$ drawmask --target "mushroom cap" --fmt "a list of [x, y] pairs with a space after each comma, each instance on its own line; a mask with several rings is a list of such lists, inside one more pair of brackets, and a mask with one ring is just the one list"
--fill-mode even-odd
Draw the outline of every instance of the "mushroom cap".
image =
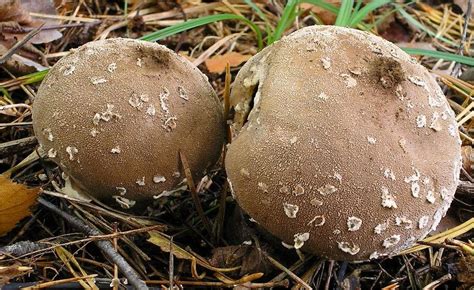
[[331, 259], [348, 261], [361, 260], [396, 254], [425, 236], [435, 228], [448, 209], [456, 189], [461, 165], [460, 142], [454, 114], [440, 88], [428, 71], [395, 45], [371, 34], [353, 29], [329, 26], [314, 26], [301, 29], [260, 52], [246, 63], [236, 78], [231, 92], [231, 104], [235, 110], [234, 129], [238, 135], [229, 146], [225, 164], [230, 184], [238, 203], [259, 224], [287, 244]]
[[37, 138], [50, 158], [58, 164], [70, 178], [74, 186], [94, 197], [104, 200], [115, 200], [125, 208], [132, 206], [136, 201], [147, 200], [173, 190], [185, 177], [181, 175], [179, 151], [183, 153], [195, 178], [202, 177], [208, 167], [214, 164], [220, 156], [225, 134], [222, 106], [204, 74], [184, 58], [159, 44], [129, 39], [110, 39], [87, 43], [60, 60], [50, 71], [40, 86], [33, 108], [33, 125]]

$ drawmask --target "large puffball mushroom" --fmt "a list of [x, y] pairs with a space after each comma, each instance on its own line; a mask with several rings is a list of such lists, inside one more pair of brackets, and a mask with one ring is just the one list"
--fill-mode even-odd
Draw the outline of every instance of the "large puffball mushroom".
[[286, 244], [336, 260], [365, 260], [398, 253], [425, 236], [437, 226], [449, 207], [456, 189], [461, 165], [460, 140], [454, 115], [437, 83], [426, 69], [417, 63], [395, 45], [368, 33], [346, 28], [326, 26], [315, 26], [301, 29], [260, 52], [245, 64], [235, 80], [231, 96], [231, 104], [234, 110], [234, 129], [238, 137], [229, 145], [226, 164], [229, 181], [239, 204], [255, 221]]
[[114, 200], [126, 209], [141, 201], [150, 201], [153, 196], [168, 195], [185, 177], [180, 168], [180, 151], [185, 155], [195, 179], [202, 177], [208, 167], [214, 164], [220, 156], [225, 134], [222, 107], [207, 79], [198, 69], [185, 59], [160, 44], [128, 39], [112, 39], [88, 43], [62, 59], [52, 68], [39, 88], [33, 111], [33, 126], [38, 139], [48, 156], [62, 168], [77, 189], [101, 200]]

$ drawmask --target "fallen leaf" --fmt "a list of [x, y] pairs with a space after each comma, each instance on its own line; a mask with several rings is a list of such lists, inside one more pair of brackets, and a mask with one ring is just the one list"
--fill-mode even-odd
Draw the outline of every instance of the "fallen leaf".
[[4, 235], [14, 228], [19, 221], [31, 214], [30, 208], [36, 204], [36, 199], [39, 192], [39, 188], [29, 188], [24, 185], [13, 182], [10, 178], [0, 173], [0, 236]]
[[[467, 12], [468, 5], [468, 1], [464, 0], [454, 0], [453, 3], [460, 7], [464, 14], [465, 13]], [[471, 17], [474, 17], [474, 9], [472, 9], [471, 12]]]
[[[87, 272], [82, 268], [72, 253], [71, 253], [64, 248], [60, 246], [55, 248], [55, 252], [67, 268], [72, 275], [77, 278], [79, 277], [88, 276]], [[95, 284], [94, 279], [90, 278], [84, 280], [78, 280], [78, 283], [86, 289], [99, 289]]]
[[[3, 66], [13, 73], [19, 75], [24, 75], [47, 69], [47, 68], [36, 62], [32, 60], [14, 53], [7, 61], [3, 63]], [[0, 43], [0, 57], [7, 53], [8, 49]]]
[[218, 247], [212, 250], [212, 256], [210, 260], [211, 265], [222, 268], [229, 267], [236, 267], [241, 266], [240, 271], [240, 275], [244, 275], [248, 273], [263, 272], [267, 274], [271, 266], [261, 253], [257, 248], [253, 246], [243, 245], [237, 245], [235, 246]]
[[[465, 70], [460, 77], [460, 79], [464, 81], [469, 83], [474, 84], [474, 67], [473, 69], [472, 67]], [[473, 169], [470, 167], [474, 167], [474, 162], [470, 161], [472, 162], [469, 162], [469, 168], [468, 172], [472, 172]]]
[[388, 21], [384, 21], [385, 25], [380, 25], [379, 28], [379, 35], [383, 38], [391, 42], [396, 43], [406, 43], [411, 40], [411, 35], [409, 30], [402, 24], [395, 20], [395, 18], [392, 14], [393, 19], [389, 19]]
[[241, 267], [225, 268], [218, 268], [213, 266], [202, 258], [194, 255], [190, 253], [184, 249], [173, 243], [171, 248], [169, 243], [171, 243], [170, 239], [161, 233], [156, 231], [149, 232], [150, 237], [147, 241], [151, 243], [160, 247], [162, 251], [170, 253], [170, 249], [174, 256], [179, 259], [183, 259], [192, 261], [205, 268], [217, 272], [231, 272], [239, 269]]
[[[304, 10], [309, 10], [320, 19], [323, 24], [328, 25], [332, 25], [336, 22], [337, 15], [325, 9], [315, 5], [307, 3], [303, 3], [299, 6]], [[337, 7], [341, 5], [341, 0], [330, 0], [325, 2], [333, 5]]]
[[32, 20], [29, 15], [28, 11], [24, 10], [19, 0], [2, 0], [0, 3], [0, 22], [7, 22], [14, 21], [20, 24], [24, 24], [26, 25], [31, 24]]
[[[48, 25], [55, 25], [60, 24], [59, 20], [42, 18], [31, 17], [29, 13], [35, 13], [49, 15], [57, 15], [54, 3], [50, 0], [2, 0], [0, 3], [0, 23], [4, 24], [7, 27], [13, 23], [17, 23], [24, 27], [36, 28], [43, 24]], [[57, 30], [52, 29], [41, 31], [30, 40], [31, 43], [36, 44], [47, 43], [59, 39], [63, 35]], [[8, 33], [4, 31], [3, 34], [6, 39], [15, 37], [19, 39], [26, 34], [16, 33], [12, 32]]]
[[23, 266], [17, 265], [11, 265], [9, 266], [0, 266], [0, 287], [6, 284], [12, 279], [16, 277], [24, 275], [33, 269], [30, 267]]
[[217, 55], [210, 58], [205, 61], [205, 65], [210, 73], [216, 73], [220, 74], [224, 72], [226, 66], [228, 62], [231, 67], [235, 67], [246, 61], [251, 58], [251, 55], [243, 55], [239, 53], [235, 52], [231, 52], [223, 55]]

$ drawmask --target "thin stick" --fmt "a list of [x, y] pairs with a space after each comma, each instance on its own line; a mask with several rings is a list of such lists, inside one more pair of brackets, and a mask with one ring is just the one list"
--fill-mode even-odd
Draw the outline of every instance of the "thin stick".
[[97, 274], [91, 274], [93, 275], [88, 275], [80, 277], [76, 277], [59, 280], [42, 283], [32, 286], [28, 287], [21, 288], [25, 290], [30, 290], [46, 288], [59, 285], [77, 281], [82, 280], [93, 278], [97, 277]]
[[[461, 37], [460, 45], [459, 45], [457, 53], [460, 55], [464, 55], [465, 42], [467, 37], [467, 33], [469, 29], [468, 26], [470, 21], [472, 8], [472, 0], [468, 0], [467, 7], [464, 18], [464, 22], [463, 29]], [[456, 64], [452, 71], [451, 75], [455, 77], [457, 76], [461, 68], [461, 63], [456, 63]]]
[[430, 283], [423, 288], [423, 290], [432, 290], [436, 289], [436, 287], [446, 282], [451, 280], [452, 279], [452, 275], [449, 273]]
[[330, 286], [331, 276], [332, 278], [332, 272], [334, 265], [334, 260], [330, 260], [329, 263], [328, 271], [328, 275], [325, 286], [325, 290], [328, 290]]
[[458, 122], [458, 126], [460, 126], [464, 124], [464, 123], [468, 121], [474, 116], [474, 112], [472, 112], [470, 113], [462, 119], [459, 121]]
[[313, 288], [308, 285], [308, 284], [295, 274], [276, 260], [263, 251], [260, 252], [263, 253], [263, 254], [275, 267], [284, 272], [293, 279], [304, 287], [304, 289], [312, 290]]
[[463, 111], [456, 116], [456, 121], [458, 121], [464, 116], [471, 111], [471, 110], [474, 106], [474, 102], [471, 102]]
[[[120, 282], [118, 276], [118, 268], [117, 264], [114, 264], [113, 267], [113, 271], [114, 275], [112, 281], [113, 290], [118, 290], [119, 288]], [[117, 239], [117, 237], [114, 237], [113, 240], [113, 245], [115, 250], [117, 251], [118, 244]], [[113, 226], [114, 234], [118, 232], [118, 230], [117, 223], [114, 223]]]
[[227, 120], [228, 120], [229, 116], [230, 104], [230, 91], [231, 79], [230, 66], [228, 62], [227, 62], [225, 70], [225, 79], [224, 98], [224, 119]]
[[0, 144], [0, 157], [2, 157], [14, 153], [12, 152], [17, 152], [26, 148], [28, 148], [32, 147], [37, 144], [37, 138], [33, 136], [32, 136], [24, 138], [11, 141], [10, 141]]
[[195, 186], [192, 176], [188, 161], [183, 152], [180, 151], [179, 153], [184, 172], [187, 180], [190, 192], [196, 207], [197, 212], [209, 234], [212, 234], [212, 227], [210, 222], [205, 214]]
[[0, 123], [0, 127], [5, 127], [22, 126], [27, 126], [32, 125], [32, 122], [19, 122], [15, 123]]
[[19, 49], [23, 46], [32, 38], [37, 34], [39, 33], [44, 24], [29, 32], [21, 41], [18, 42], [11, 48], [1, 57], [0, 58], [0, 64], [4, 63], [6, 61]]
[[[123, 273], [130, 283], [136, 289], [149, 289], [146, 285], [144, 281], [140, 279], [136, 271], [130, 266], [126, 260], [115, 251], [111, 242], [103, 240], [94, 241], [96, 244], [112, 262], [116, 264]], [[38, 198], [38, 202], [45, 207], [56, 214], [62, 217], [66, 221], [74, 227], [78, 229], [88, 236], [99, 236], [104, 234], [96, 229], [89, 226], [90, 225], [85, 224], [77, 218], [63, 211], [51, 203], [42, 198]]]
[[[8, 105], [0, 106], [0, 111], [5, 111], [9, 109], [24, 108], [30, 110], [31, 110], [31, 106], [30, 106], [26, 104], [11, 104], [13, 105]], [[2, 63], [0, 59], [0, 64]], [[6, 55], [2, 57], [2, 58], [6, 56]]]
[[170, 237], [169, 260], [169, 285], [170, 285], [169, 289], [174, 289], [173, 280], [174, 282], [174, 264], [173, 245], [173, 236]]
[[[183, 281], [175, 280], [174, 282], [179, 285], [187, 286], [216, 287], [220, 287], [233, 288], [240, 285], [230, 284], [223, 282], [219, 282], [197, 281]], [[255, 283], [249, 282], [240, 284], [246, 288], [254, 289], [255, 288], [263, 288], [268, 289], [266, 288], [281, 287], [288, 288], [290, 282], [286, 279], [282, 280], [273, 282]], [[166, 280], [147, 280], [146, 283], [150, 285], [168, 285], [170, 281]], [[173, 289], [170, 286], [169, 289]]]

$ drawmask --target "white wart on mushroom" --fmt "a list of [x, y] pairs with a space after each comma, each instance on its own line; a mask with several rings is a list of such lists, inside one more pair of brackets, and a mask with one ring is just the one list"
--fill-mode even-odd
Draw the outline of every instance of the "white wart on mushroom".
[[303, 28], [262, 51], [246, 63], [236, 78], [231, 97], [231, 103], [235, 111], [234, 133], [238, 135], [230, 146], [226, 160], [226, 169], [238, 201], [244, 210], [261, 225], [288, 244], [337, 260], [364, 260], [397, 253], [427, 235], [430, 230], [435, 228], [451, 203], [457, 185], [460, 166], [460, 141], [453, 113], [439, 87], [427, 70], [394, 45], [370, 34], [345, 28], [320, 26]]
[[122, 207], [133, 206], [135, 200], [147, 199], [172, 189], [184, 179], [180, 174], [178, 151], [182, 151], [188, 159], [190, 168], [196, 178], [201, 178], [207, 167], [215, 162], [220, 155], [224, 131], [221, 106], [206, 77], [187, 61], [161, 45], [141, 41], [122, 39], [112, 39], [86, 44], [58, 62], [44, 80], [38, 92], [39, 96], [35, 102], [33, 115], [36, 135], [50, 157], [73, 179], [75, 184], [98, 198], [114, 198]]

